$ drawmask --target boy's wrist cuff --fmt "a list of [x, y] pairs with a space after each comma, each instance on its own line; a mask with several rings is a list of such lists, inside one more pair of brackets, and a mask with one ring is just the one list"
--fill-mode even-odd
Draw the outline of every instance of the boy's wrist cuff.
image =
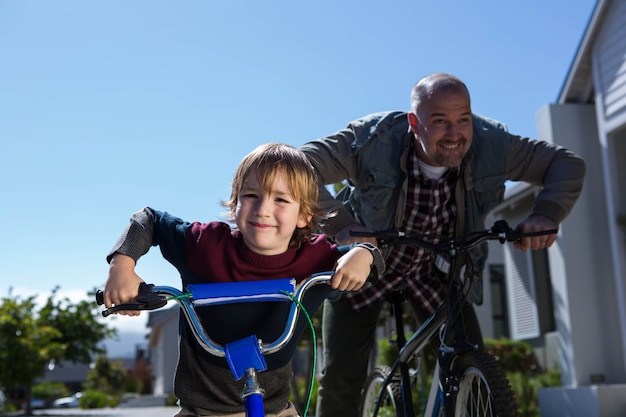
[[373, 265], [376, 269], [377, 275], [380, 277], [383, 273], [385, 269], [385, 263], [381, 253], [379, 249], [374, 245], [368, 242], [359, 242], [354, 244], [354, 247], [362, 247], [369, 250], [372, 255], [374, 260]]

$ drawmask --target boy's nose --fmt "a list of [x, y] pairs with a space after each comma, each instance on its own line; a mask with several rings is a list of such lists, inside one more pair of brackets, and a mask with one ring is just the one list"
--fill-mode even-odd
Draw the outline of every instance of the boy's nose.
[[265, 198], [260, 198], [257, 200], [256, 209], [257, 215], [262, 216], [266, 216], [269, 211], [268, 207], [269, 199]]

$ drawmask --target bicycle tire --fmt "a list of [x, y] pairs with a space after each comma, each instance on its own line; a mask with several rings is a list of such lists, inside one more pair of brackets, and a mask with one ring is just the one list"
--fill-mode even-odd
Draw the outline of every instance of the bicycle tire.
[[[378, 365], [372, 369], [365, 382], [363, 392], [361, 397], [360, 414], [361, 417], [372, 417], [375, 409], [379, 394], [383, 388], [382, 384], [387, 378], [391, 371], [391, 367], [384, 365]], [[377, 417], [404, 417], [402, 401], [401, 387], [399, 383], [399, 377], [392, 379], [385, 388], [381, 398], [382, 402], [378, 410]]]
[[[486, 352], [480, 351], [475, 351], [459, 356], [453, 361], [452, 368], [453, 373], [459, 376], [459, 389], [453, 400], [454, 404], [454, 417], [519, 417], [518, 410], [513, 391], [503, 370], [495, 358]], [[444, 415], [440, 411], [438, 415]]]

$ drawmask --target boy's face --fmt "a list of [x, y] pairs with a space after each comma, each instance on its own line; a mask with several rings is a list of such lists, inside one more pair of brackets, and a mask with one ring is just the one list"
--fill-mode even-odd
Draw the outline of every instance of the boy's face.
[[275, 255], [283, 253], [287, 250], [291, 239], [296, 227], [305, 227], [310, 219], [300, 213], [300, 201], [295, 200], [290, 191], [285, 176], [281, 173], [276, 176], [272, 189], [269, 193], [263, 189], [253, 171], [248, 177], [238, 195], [235, 216], [235, 221], [247, 246], [256, 253], [264, 255]]

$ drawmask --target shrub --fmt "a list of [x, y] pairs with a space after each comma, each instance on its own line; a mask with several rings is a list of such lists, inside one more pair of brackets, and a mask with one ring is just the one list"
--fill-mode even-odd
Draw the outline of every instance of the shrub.
[[[310, 382], [309, 378], [295, 377], [291, 380], [292, 390], [290, 400], [296, 407], [300, 413], [304, 413], [304, 409], [310, 392], [306, 388]], [[317, 396], [317, 391], [320, 383], [315, 378], [311, 394], [311, 398], [308, 411], [310, 415], [315, 411]], [[294, 390], [298, 392], [294, 394]]]
[[169, 406], [177, 406], [178, 404], [178, 399], [173, 393], [171, 394], [170, 394], [166, 400], [166, 405]]
[[[522, 341], [514, 341], [504, 338], [499, 339], [485, 339], [485, 350], [497, 359], [506, 373], [518, 403], [520, 417], [539, 417], [538, 392], [539, 388], [561, 386], [560, 374], [559, 370], [541, 371], [532, 346]], [[420, 386], [426, 390], [430, 389], [430, 382], [436, 358], [434, 352], [427, 348], [423, 350], [422, 365], [422, 382]], [[378, 343], [378, 352], [377, 363], [391, 365], [397, 356], [397, 348], [389, 343], [387, 339], [380, 339]], [[414, 406], [416, 410], [422, 409], [426, 393], [417, 388], [414, 392]]]
[[551, 370], [551, 371], [526, 374], [519, 372], [506, 373], [516, 397], [519, 409], [519, 413], [520, 417], [537, 417], [540, 415], [538, 401], [538, 392], [540, 388], [557, 386], [561, 386], [560, 372], [557, 370]]
[[32, 398], [37, 398], [45, 400], [47, 405], [51, 405], [54, 400], [58, 398], [65, 397], [70, 395], [68, 389], [64, 384], [60, 382], [48, 381], [44, 381], [33, 386], [32, 391]]
[[485, 339], [485, 350], [497, 359], [500, 363], [503, 369], [507, 372], [519, 372], [523, 374], [537, 372], [539, 368], [532, 346], [523, 341], [514, 341], [504, 338], [498, 339]]
[[117, 399], [113, 396], [104, 392], [95, 390], [85, 390], [79, 400], [80, 407], [83, 409], [89, 409], [111, 407], [116, 407], [118, 403]]
[[539, 388], [561, 386], [560, 371], [554, 370], [542, 371], [539, 366], [535, 355], [532, 346], [522, 341], [512, 341], [504, 338], [496, 340], [490, 339], [485, 340], [485, 350], [498, 359], [506, 373], [516, 397], [519, 408], [520, 417], [539, 417], [538, 394]]

